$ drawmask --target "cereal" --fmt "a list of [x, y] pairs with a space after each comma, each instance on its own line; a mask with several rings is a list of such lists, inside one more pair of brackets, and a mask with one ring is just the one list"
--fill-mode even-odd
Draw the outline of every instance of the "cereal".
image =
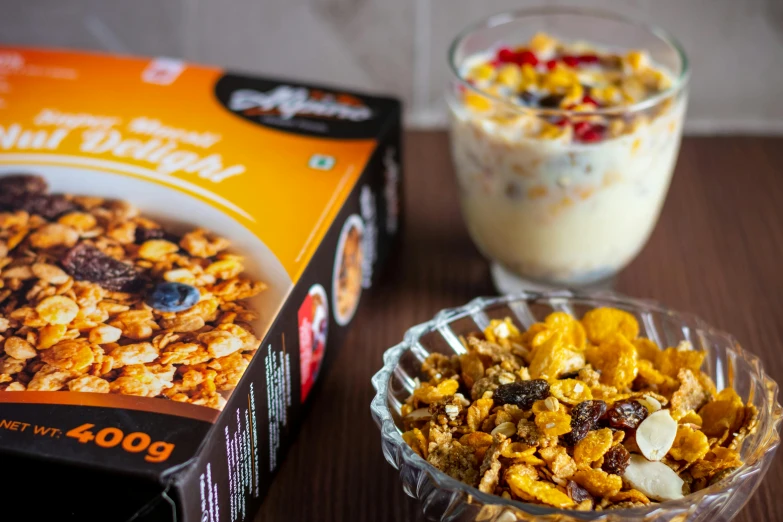
[[[264, 283], [240, 278], [244, 269], [241, 257], [227, 253], [228, 241], [199, 229], [176, 240], [154, 222], [140, 216], [138, 210], [128, 203], [91, 197], [48, 196], [44, 179], [30, 175], [0, 177], [5, 194], [15, 194], [13, 199], [0, 205], [20, 210], [0, 213], [1, 274], [0, 291], [6, 288], [0, 320], [4, 354], [0, 361], [0, 378], [6, 391], [25, 390], [117, 393], [155, 397], [219, 408], [226, 400], [219, 394], [235, 388], [259, 342], [243, 323], [254, 316], [242, 300], [264, 290]], [[163, 285], [177, 285], [175, 299], [161, 297], [152, 290]]]
[[[458, 357], [430, 356], [422, 367], [430, 378], [415, 390], [402, 409], [406, 430], [403, 437], [412, 450], [446, 473], [484, 491], [527, 502], [580, 510], [629, 508], [682, 497], [686, 478], [692, 492], [720, 479], [742, 464], [737, 451], [744, 438], [756, 429], [758, 411], [751, 405], [745, 405], [732, 388], [714, 394], [710, 379], [699, 370], [702, 358], [683, 353], [693, 351], [683, 345], [670, 351], [660, 351], [648, 340], [638, 337], [638, 322], [624, 311], [606, 309], [588, 312], [582, 322], [558, 311], [523, 332], [509, 319], [493, 319], [483, 333], [471, 334], [463, 341], [467, 352]], [[588, 362], [569, 375], [560, 375], [562, 361], [580, 352], [580, 328], [586, 332], [584, 351]], [[658, 363], [669, 365], [673, 359], [687, 364], [672, 377], [660, 371]], [[554, 370], [532, 378], [542, 353]], [[165, 349], [175, 351], [177, 342]]]
[[633, 341], [638, 336], [639, 328], [638, 323], [633, 315], [627, 312], [620, 310], [608, 308], [596, 308], [586, 313], [582, 321], [588, 338], [592, 343], [597, 345], [612, 338], [614, 334], [619, 333], [623, 335], [627, 341]]
[[601, 459], [610, 448], [613, 442], [613, 438], [612, 431], [607, 428], [590, 432], [574, 447], [574, 459], [578, 465], [589, 465]]
[[601, 373], [600, 383], [622, 389], [629, 387], [638, 373], [636, 349], [621, 332], [602, 337], [601, 343], [597, 346], [590, 346], [586, 352], [587, 361]]

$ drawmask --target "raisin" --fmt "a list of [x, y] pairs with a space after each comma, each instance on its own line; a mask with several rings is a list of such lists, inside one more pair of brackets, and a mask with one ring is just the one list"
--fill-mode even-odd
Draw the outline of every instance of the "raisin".
[[637, 402], [632, 400], [620, 401], [614, 404], [606, 413], [606, 419], [611, 427], [618, 428], [635, 430], [644, 419], [648, 416], [649, 412], [644, 406]]
[[582, 502], [588, 499], [593, 501], [593, 498], [588, 491], [574, 481], [569, 480], [567, 486], [567, 492], [570, 498], [577, 504]]
[[61, 261], [62, 265], [66, 272], [79, 281], [89, 281], [109, 290], [127, 292], [138, 290], [145, 282], [141, 274], [135, 270], [133, 266], [124, 263], [108, 256], [95, 247], [85, 243], [80, 243], [69, 250]]
[[537, 98], [535, 94], [529, 91], [523, 91], [519, 96], [520, 100], [523, 104], [527, 106], [531, 106], [535, 103]]
[[628, 465], [630, 460], [630, 454], [624, 446], [620, 444], [616, 444], [609, 449], [603, 456], [604, 460], [602, 466], [601, 465], [602, 470], [608, 473], [622, 476]]
[[165, 237], [166, 233], [163, 229], [159, 228], [149, 228], [137, 227], [135, 231], [135, 244], [141, 244], [149, 240], [156, 239], [161, 239]]
[[542, 379], [536, 379], [527, 381], [508, 383], [510, 384], [501, 384], [495, 391], [493, 395], [493, 399], [497, 405], [508, 404], [513, 404], [523, 409], [530, 409], [535, 401], [546, 399], [549, 395], [550, 388], [547, 381]]
[[52, 220], [68, 212], [75, 210], [77, 206], [62, 195], [58, 194], [53, 195], [39, 194], [27, 194], [8, 206], [8, 207], [14, 210], [23, 210], [31, 214], [35, 214], [43, 217], [48, 220]]
[[15, 174], [1, 177], [0, 178], [0, 198], [10, 201], [29, 194], [45, 194], [48, 188], [46, 181], [40, 176], [29, 174]]
[[564, 98], [564, 95], [553, 94], [544, 97], [539, 100], [539, 105], [544, 108], [559, 108], [561, 103]]
[[587, 435], [597, 421], [605, 414], [607, 407], [605, 402], [600, 400], [588, 400], [578, 404], [571, 410], [571, 431], [562, 436], [563, 443], [568, 446], [574, 446]]

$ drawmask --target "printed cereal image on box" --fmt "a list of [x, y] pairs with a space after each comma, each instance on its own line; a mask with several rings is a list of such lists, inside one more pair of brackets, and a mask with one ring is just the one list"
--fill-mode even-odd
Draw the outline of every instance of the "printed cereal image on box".
[[[400, 104], [394, 100], [270, 79], [247, 77], [171, 59], [144, 59], [60, 51], [2, 48], [0, 78], [5, 85], [0, 112], [0, 455], [19, 474], [7, 494], [37, 504], [36, 519], [122, 521], [251, 521], [330, 360], [394, 244], [400, 221]], [[27, 485], [43, 476], [59, 477], [46, 503], [40, 503]]]

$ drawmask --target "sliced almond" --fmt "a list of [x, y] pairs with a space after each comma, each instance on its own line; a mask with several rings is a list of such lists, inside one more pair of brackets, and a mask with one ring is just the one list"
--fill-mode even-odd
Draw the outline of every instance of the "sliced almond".
[[661, 410], [662, 406], [660, 402], [654, 397], [647, 395], [636, 400], [640, 403], [651, 413], [657, 412], [657, 411]]
[[672, 469], [660, 462], [651, 462], [639, 455], [631, 455], [629, 463], [622, 477], [635, 488], [651, 499], [662, 501], [679, 499], [683, 497], [682, 489], [684, 482]]
[[659, 461], [666, 455], [672, 446], [677, 432], [677, 423], [671, 416], [669, 410], [660, 410], [653, 413], [642, 422], [638, 427], [636, 434], [636, 441], [642, 454], [650, 461]]
[[428, 408], [420, 408], [413, 411], [405, 417], [406, 420], [411, 421], [415, 421], [428, 419], [432, 418]]

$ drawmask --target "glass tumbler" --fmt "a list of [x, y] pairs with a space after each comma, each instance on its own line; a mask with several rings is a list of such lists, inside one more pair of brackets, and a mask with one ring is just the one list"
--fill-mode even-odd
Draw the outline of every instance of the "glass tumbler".
[[[476, 247], [490, 260], [494, 283], [501, 293], [530, 289], [597, 286], [609, 280], [635, 258], [646, 243], [659, 217], [677, 158], [687, 100], [688, 61], [680, 45], [664, 31], [605, 12], [559, 8], [543, 8], [499, 14], [467, 28], [453, 41], [449, 53], [450, 76], [446, 96], [450, 112], [451, 151], [459, 187], [462, 214]], [[597, 108], [589, 112], [544, 108], [532, 108], [480, 90], [465, 79], [465, 70], [477, 56], [493, 56], [499, 48], [520, 46], [542, 31], [564, 42], [585, 42], [598, 49], [620, 54], [633, 50], [646, 50], [652, 62], [671, 76], [670, 87], [631, 105]], [[603, 139], [589, 143], [568, 139], [545, 139], [526, 132], [539, 119], [572, 126], [583, 120], [606, 130]], [[482, 111], [466, 102], [480, 96]]]

